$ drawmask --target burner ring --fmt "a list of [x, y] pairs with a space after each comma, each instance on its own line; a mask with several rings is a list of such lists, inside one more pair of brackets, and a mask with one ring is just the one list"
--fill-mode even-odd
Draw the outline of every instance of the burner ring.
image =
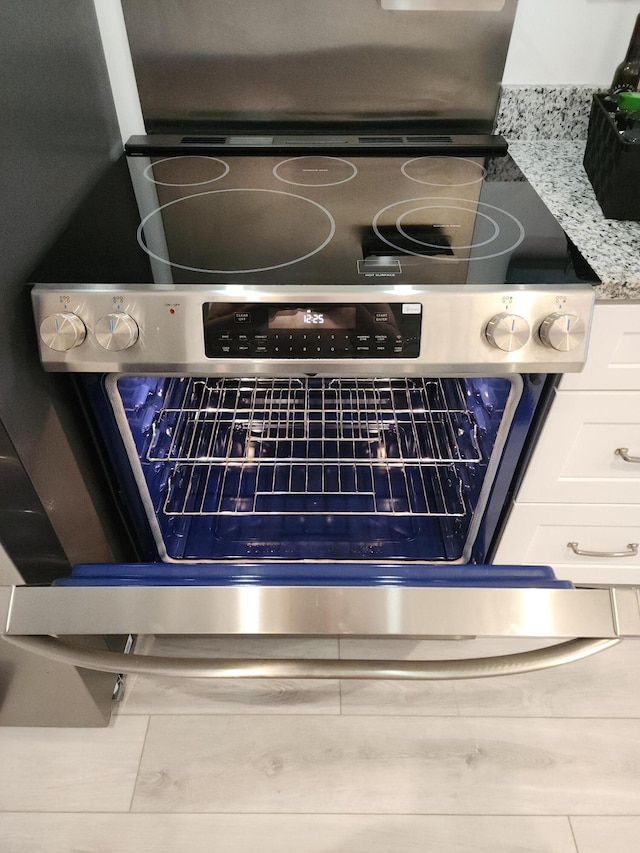
[[[485, 168], [474, 161], [467, 158], [459, 157], [431, 157], [421, 156], [409, 160], [402, 164], [401, 171], [404, 176], [413, 181], [420, 184], [441, 187], [459, 187], [472, 185], [481, 182], [485, 177], [487, 173]], [[464, 163], [466, 169], [469, 165], [478, 173], [471, 180], [451, 182], [445, 182], [434, 180], [426, 180], [415, 177], [407, 172], [407, 167], [422, 160], [432, 163], [445, 161], [458, 164]]]
[[[282, 191], [259, 188], [229, 188], [202, 192], [172, 200], [153, 210], [143, 218], [137, 230], [137, 240], [139, 245], [149, 256], [166, 265], [192, 272], [208, 274], [245, 274], [268, 271], [285, 267], [306, 260], [323, 250], [333, 238], [336, 228], [335, 220], [331, 213], [324, 206], [313, 200], [300, 195]], [[155, 216], [170, 207], [191, 200], [226, 193], [255, 193], [255, 192], [271, 194], [299, 200], [311, 205], [320, 210], [328, 220], [329, 228], [328, 236], [317, 247], [303, 255], [281, 263], [244, 269], [221, 269], [198, 267], [172, 261], [156, 253], [145, 244], [144, 233], [145, 225]]]
[[[423, 246], [431, 248], [438, 248], [435, 244], [420, 240], [412, 236], [403, 229], [402, 224], [402, 220], [407, 216], [418, 211], [436, 208], [443, 208], [449, 210], [460, 210], [468, 212], [468, 208], [464, 208], [459, 206], [435, 204], [437, 205], [426, 205], [414, 208], [403, 213], [396, 219], [396, 228], [406, 239]], [[455, 248], [461, 250], [478, 248], [488, 244], [494, 241], [500, 232], [500, 228], [495, 219], [484, 213], [477, 211], [476, 215], [485, 219], [493, 226], [493, 232], [490, 237], [483, 241], [466, 245], [456, 245]]]
[[[380, 219], [389, 211], [400, 206], [416, 202], [430, 202], [430, 204], [419, 207], [413, 210], [439, 207], [465, 210], [475, 215], [481, 215], [499, 228], [492, 239], [498, 236], [500, 225], [490, 213], [483, 212], [480, 207], [487, 211], [495, 211], [498, 219], [502, 216], [506, 218], [506, 223], [515, 226], [516, 233], [509, 246], [498, 251], [466, 259], [468, 261], [486, 260], [507, 254], [519, 246], [525, 238], [525, 229], [521, 222], [513, 215], [507, 211], [494, 205], [478, 201], [474, 207], [461, 207], [459, 206], [473, 204], [466, 199], [454, 198], [423, 197], [404, 200], [390, 204], [378, 211], [372, 222], [372, 227], [378, 238], [395, 250], [417, 257], [425, 257], [419, 252], [412, 252], [395, 244], [382, 234], [380, 227]], [[447, 257], [438, 257], [439, 262], [457, 263], [460, 259]], [[407, 211], [398, 215], [395, 220], [396, 228], [398, 222], [412, 211]], [[454, 247], [462, 249], [485, 245], [484, 243], [463, 247]], [[402, 230], [398, 230], [405, 237], [410, 236]], [[415, 242], [419, 244], [419, 240], [409, 237]], [[447, 204], [455, 201], [455, 205]], [[425, 246], [430, 245], [425, 242]]]
[[[305, 187], [321, 187], [336, 186], [350, 181], [357, 175], [358, 171], [357, 167], [351, 162], [342, 158], [321, 155], [317, 156], [311, 155], [289, 158], [278, 163], [274, 167], [272, 171], [274, 175], [278, 180], [291, 185]], [[311, 160], [315, 161], [324, 160], [342, 164], [347, 166], [352, 170], [350, 174], [336, 181], [314, 182], [295, 181], [284, 177], [278, 173], [279, 169], [287, 164], [299, 162], [305, 160]], [[316, 169], [314, 171], [320, 171]]]
[[[226, 176], [230, 170], [230, 166], [226, 162], [219, 158], [202, 155], [179, 155], [174, 157], [167, 157], [149, 164], [143, 171], [144, 177], [152, 183], [162, 186], [174, 186], [178, 187], [199, 186], [215, 182]], [[167, 162], [172, 162], [178, 160], [188, 160], [203, 160], [220, 164], [223, 168], [223, 172], [215, 177], [200, 181], [187, 182], [167, 181], [157, 180], [153, 175], [153, 168]]]

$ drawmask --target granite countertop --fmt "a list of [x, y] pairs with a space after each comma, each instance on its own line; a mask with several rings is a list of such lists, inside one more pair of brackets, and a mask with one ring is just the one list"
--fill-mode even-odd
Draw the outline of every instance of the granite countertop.
[[521, 87], [504, 91], [497, 129], [509, 140], [509, 151], [531, 183], [603, 282], [597, 288], [597, 298], [623, 300], [640, 299], [640, 222], [605, 219], [582, 164], [592, 89], [560, 86], [553, 90]]
[[599, 206], [589, 180], [582, 166], [585, 143], [581, 141], [547, 140], [518, 140], [510, 143], [510, 152], [531, 183], [602, 281], [597, 290], [597, 299], [640, 299], [640, 223], [605, 219]]

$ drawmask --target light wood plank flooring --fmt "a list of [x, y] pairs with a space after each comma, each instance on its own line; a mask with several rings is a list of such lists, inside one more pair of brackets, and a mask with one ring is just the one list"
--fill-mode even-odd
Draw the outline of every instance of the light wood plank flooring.
[[[108, 729], [0, 729], [0, 852], [5, 853], [201, 853], [220, 850], [224, 853], [413, 853], [636, 853], [640, 848], [640, 641], [630, 640], [593, 658], [543, 673], [461, 682], [218, 681], [132, 677]], [[490, 641], [449, 642], [261, 640], [261, 651], [270, 656], [345, 657], [454, 657], [513, 651]], [[189, 654], [255, 657], [255, 641], [200, 639]], [[145, 638], [147, 649], [158, 654], [185, 654], [185, 640]]]

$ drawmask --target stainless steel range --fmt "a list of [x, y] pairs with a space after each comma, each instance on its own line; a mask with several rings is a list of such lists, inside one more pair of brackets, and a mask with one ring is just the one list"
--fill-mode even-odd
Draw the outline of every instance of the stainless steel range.
[[[509, 156], [503, 139], [489, 134], [482, 120], [435, 133], [431, 122], [359, 120], [320, 122], [305, 114], [303, 123], [209, 120], [134, 138], [84, 202], [60, 240], [32, 277], [32, 296], [41, 365], [77, 386], [88, 430], [111, 483], [114, 500], [132, 542], [129, 563], [82, 563], [49, 587], [17, 586], [0, 590], [5, 640], [88, 669], [200, 675], [433, 678], [482, 676], [556, 665], [640, 633], [640, 609], [634, 591], [574, 589], [545, 566], [492, 566], [492, 556], [559, 374], [580, 370], [586, 359], [596, 277]], [[60, 635], [145, 633], [444, 637], [485, 636], [558, 638], [566, 643], [522, 656], [447, 662], [166, 661], [77, 648]]]

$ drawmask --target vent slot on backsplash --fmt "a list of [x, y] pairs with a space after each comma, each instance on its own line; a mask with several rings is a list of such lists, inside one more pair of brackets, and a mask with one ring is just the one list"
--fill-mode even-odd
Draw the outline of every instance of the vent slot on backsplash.
[[228, 137], [222, 136], [185, 136], [179, 141], [183, 144], [195, 143], [198, 144], [213, 144], [218, 145], [226, 143]]
[[453, 139], [449, 136], [434, 136], [430, 135], [424, 136], [412, 136], [406, 136], [406, 142], [413, 143], [440, 145], [453, 144]]
[[441, 145], [448, 145], [453, 143], [451, 136], [445, 135], [422, 135], [400, 136], [384, 136], [373, 135], [357, 137], [360, 144], [397, 144], [401, 145], [406, 144]]
[[272, 138], [247, 136], [237, 137], [202, 135], [191, 135], [181, 137], [180, 144], [218, 145], [235, 144], [259, 144], [263, 145], [284, 140], [287, 144], [312, 145], [336, 144], [337, 140], [341, 144], [364, 145], [405, 145], [409, 144], [432, 145], [451, 145], [454, 141], [451, 136], [439, 135], [413, 135], [409, 136], [393, 135], [374, 135], [345, 138], [338, 140], [332, 137], [319, 137], [315, 136], [289, 138], [282, 140]]

